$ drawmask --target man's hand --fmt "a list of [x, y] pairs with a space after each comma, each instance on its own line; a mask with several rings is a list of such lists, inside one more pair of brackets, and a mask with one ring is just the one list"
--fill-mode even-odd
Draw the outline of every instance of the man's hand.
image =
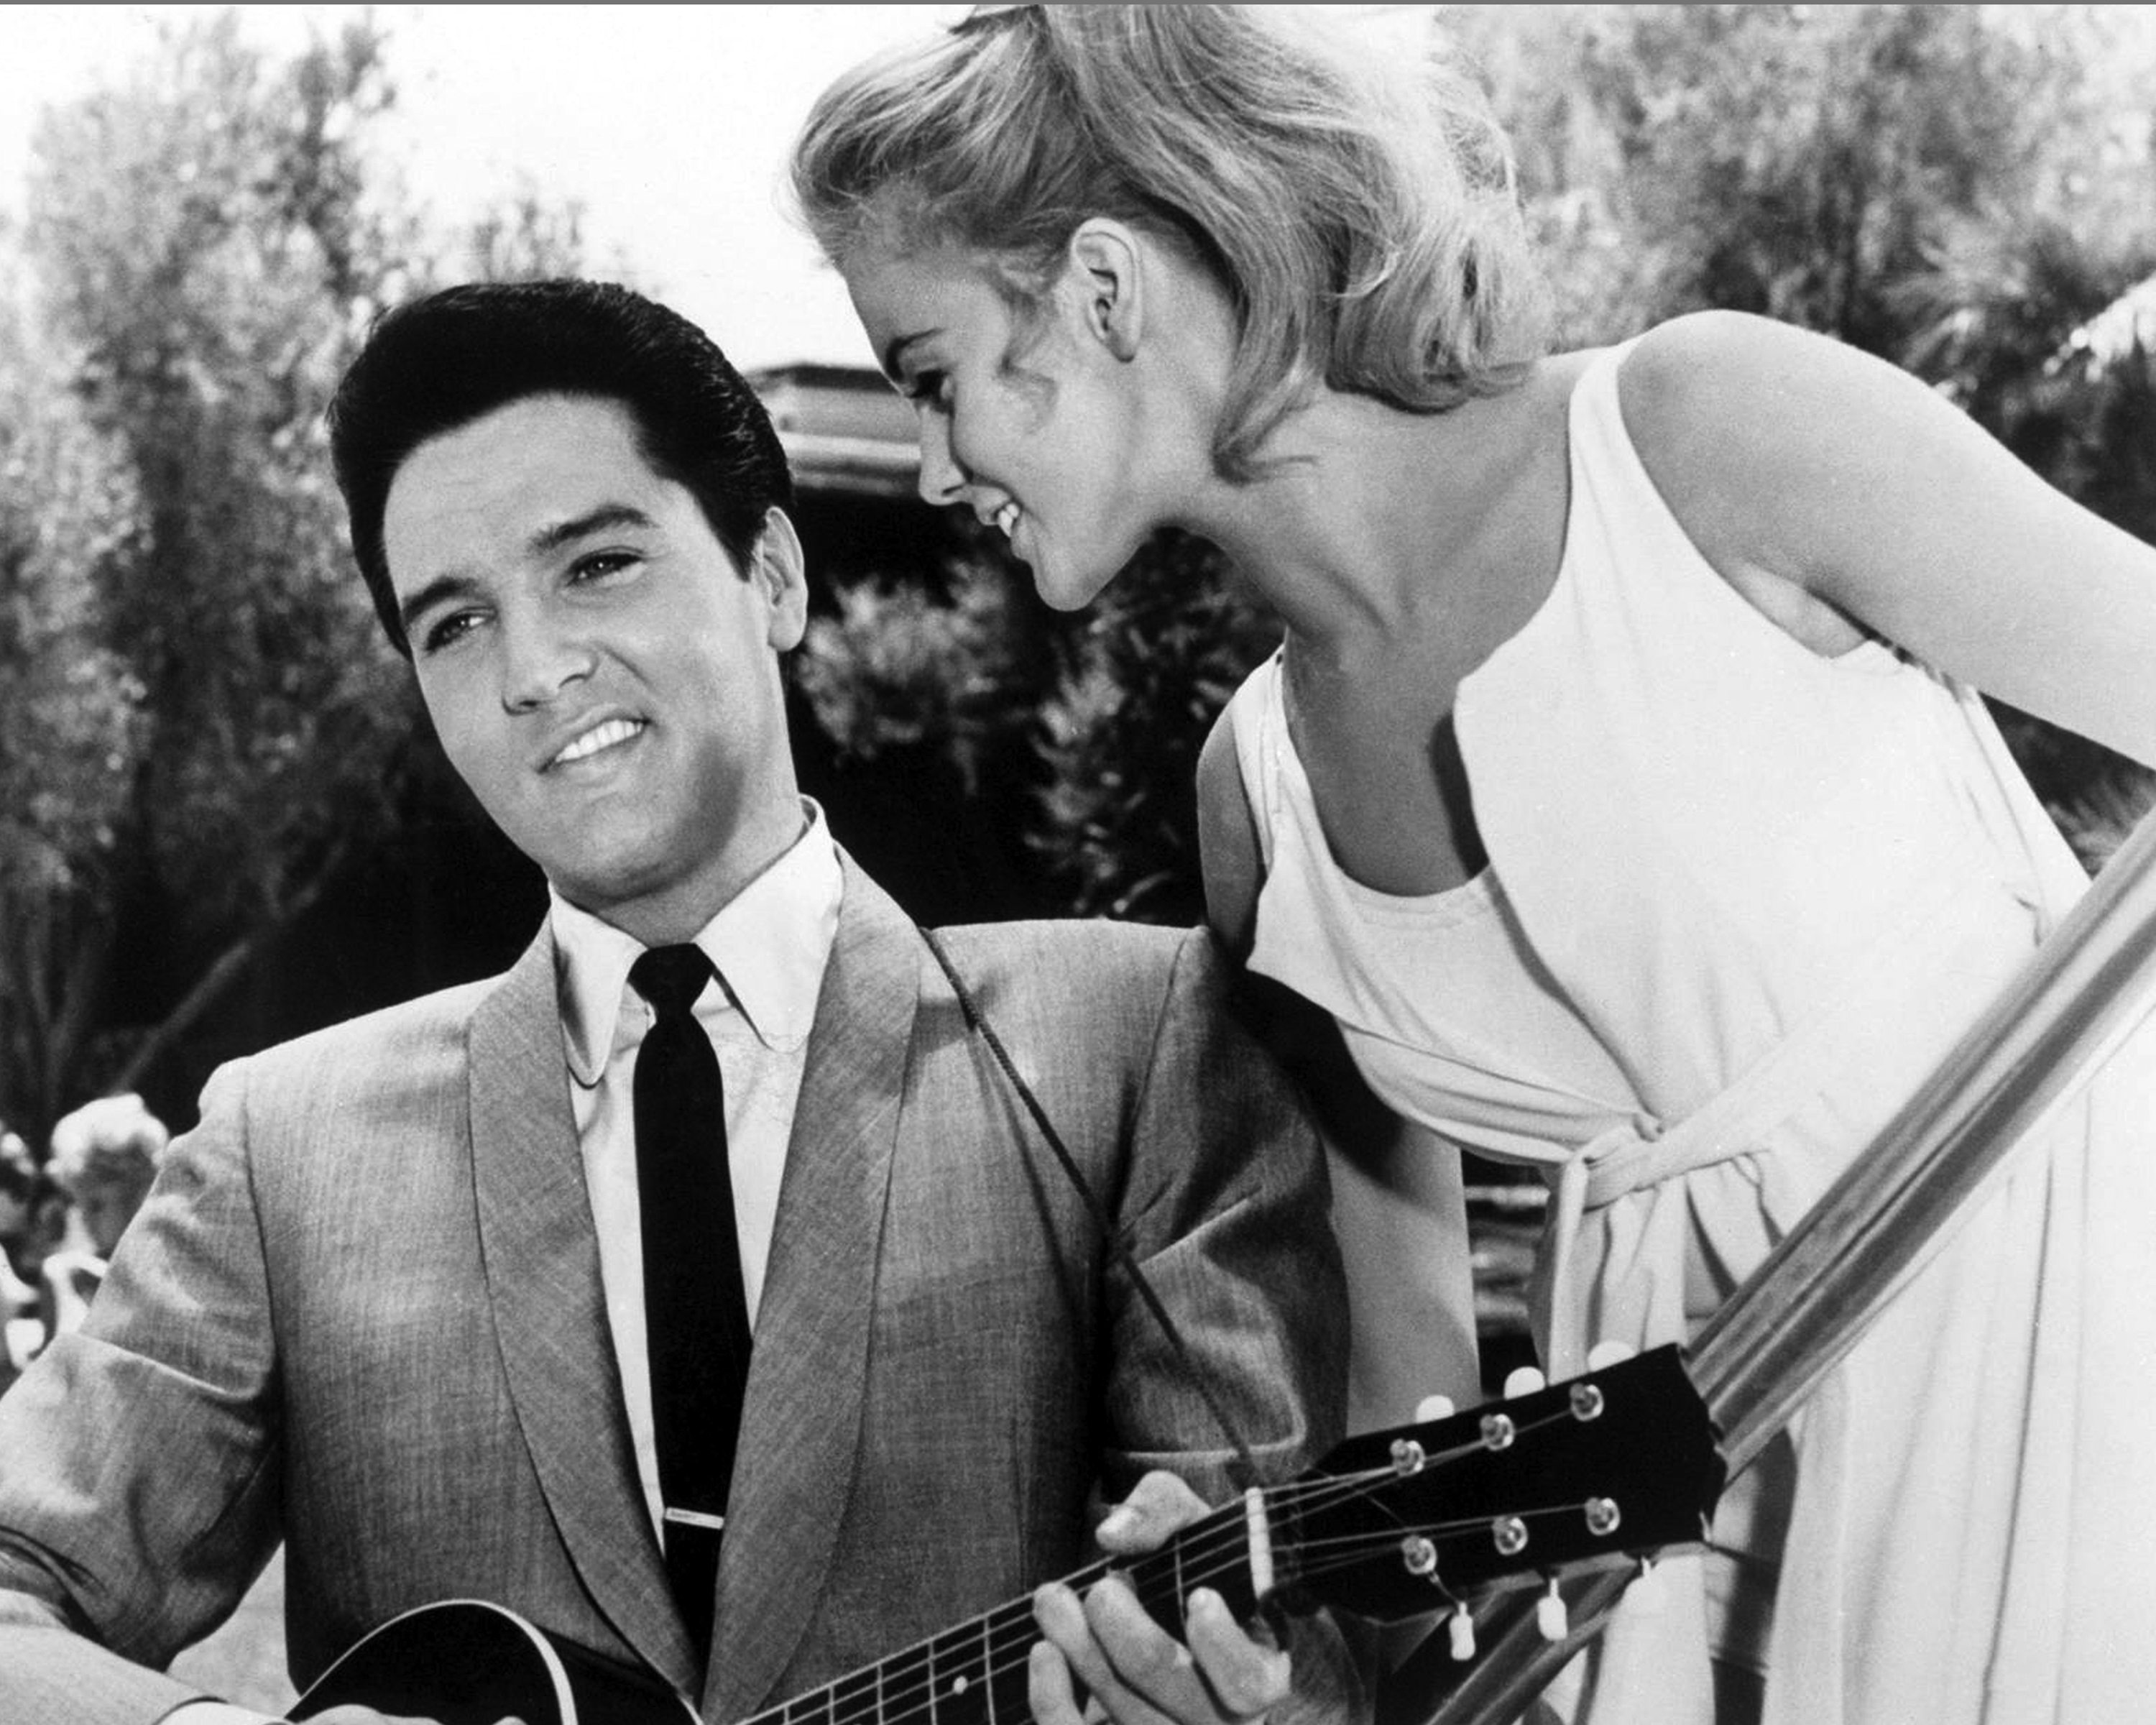
[[[1038, 1725], [1074, 1725], [1105, 1717], [1119, 1725], [1247, 1725], [1286, 1699], [1291, 1685], [1288, 1654], [1245, 1631], [1215, 1592], [1194, 1590], [1186, 1604], [1187, 1645], [1173, 1639], [1148, 1616], [1125, 1582], [1110, 1575], [1081, 1597], [1062, 1583], [1046, 1584], [1034, 1594], [1035, 1617], [1045, 1639], [1032, 1650], [1029, 1675], [1030, 1706]], [[1097, 1538], [1110, 1556], [1142, 1555], [1207, 1513], [1207, 1507], [1182, 1479], [1156, 1471], [1143, 1476], [1128, 1498], [1103, 1520]], [[1075, 1695], [1081, 1683], [1091, 1695], [1082, 1715]]]

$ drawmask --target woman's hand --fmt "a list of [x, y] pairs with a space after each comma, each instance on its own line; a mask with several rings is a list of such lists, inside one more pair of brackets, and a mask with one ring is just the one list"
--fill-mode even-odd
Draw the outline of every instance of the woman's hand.
[[[1291, 1662], [1260, 1625], [1255, 1638], [1238, 1624], [1218, 1594], [1199, 1588], [1187, 1600], [1185, 1643], [1177, 1641], [1149, 1617], [1126, 1583], [1111, 1574], [1082, 1595], [1060, 1582], [1042, 1587], [1034, 1594], [1035, 1617], [1045, 1639], [1032, 1650], [1029, 1673], [1030, 1707], [1039, 1725], [1073, 1725], [1104, 1717], [1127, 1725], [1239, 1725], [1261, 1718], [1290, 1692]], [[1111, 1512], [1099, 1528], [1100, 1543], [1111, 1556], [1136, 1556], [1156, 1548], [1170, 1535], [1207, 1514], [1207, 1507], [1188, 1485], [1173, 1475], [1156, 1471], [1144, 1476], [1124, 1503]], [[1077, 1697], [1080, 1685], [1089, 1697], [1082, 1709]]]

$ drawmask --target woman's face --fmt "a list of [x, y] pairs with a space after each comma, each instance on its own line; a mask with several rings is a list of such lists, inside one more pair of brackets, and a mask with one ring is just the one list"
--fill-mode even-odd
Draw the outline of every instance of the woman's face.
[[932, 504], [962, 503], [1004, 531], [1049, 605], [1072, 610], [1087, 603], [1130, 559], [1155, 522], [1139, 480], [1147, 470], [1128, 387], [1112, 354], [1090, 331], [1077, 284], [1066, 279], [1038, 311], [1023, 313], [967, 254], [945, 250], [907, 257], [873, 251], [854, 258], [843, 270], [855, 306], [887, 376], [917, 407], [921, 453], [920, 491]]

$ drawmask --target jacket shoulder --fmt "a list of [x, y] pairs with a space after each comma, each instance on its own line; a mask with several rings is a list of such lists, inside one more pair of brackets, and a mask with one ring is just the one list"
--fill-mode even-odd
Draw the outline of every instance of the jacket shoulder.
[[329, 1081], [380, 1090], [424, 1084], [464, 1069], [469, 1025], [475, 1012], [500, 983], [500, 977], [454, 986], [314, 1030], [235, 1061], [233, 1068], [244, 1071], [248, 1090], [257, 1096], [276, 1095], [295, 1087], [315, 1091]]
[[1053, 988], [1075, 977], [1158, 988], [1184, 970], [1207, 980], [1225, 975], [1224, 957], [1210, 932], [1202, 927], [1174, 927], [1098, 919], [1073, 919], [953, 926], [935, 932], [963, 976], [968, 963], [987, 975]]
[[[1053, 1031], [1070, 1047], [1109, 1042], [1148, 1043], [1168, 1020], [1227, 1024], [1232, 972], [1215, 937], [1205, 928], [1174, 928], [1098, 920], [1074, 920], [959, 926], [936, 932], [953, 968], [991, 1024], [1030, 1025], [1034, 1032]], [[931, 997], [950, 991], [933, 958], [923, 952], [923, 982]]]

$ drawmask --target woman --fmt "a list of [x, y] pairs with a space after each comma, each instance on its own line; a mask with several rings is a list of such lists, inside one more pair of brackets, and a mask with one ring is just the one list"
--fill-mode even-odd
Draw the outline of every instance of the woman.
[[[819, 100], [797, 149], [795, 188], [890, 374], [920, 405], [923, 494], [1002, 526], [1051, 605], [1082, 606], [1164, 524], [1214, 539], [1286, 622], [1286, 643], [1230, 704], [1200, 767], [1209, 914], [1250, 962], [1333, 1014], [1364, 1077], [1404, 1117], [1485, 1153], [1542, 1164], [1554, 1188], [1538, 1282], [1537, 1340], [1553, 1373], [1578, 1370], [1590, 1339], [1656, 1344], [1692, 1332], [1881, 1127], [2087, 884], [2000, 745], [1976, 688], [2156, 764], [2156, 554], [2054, 494], [1921, 384], [1832, 342], [1746, 316], [1693, 316], [1602, 352], [1549, 353], [1501, 135], [1470, 90], [1289, 14], [1209, 8], [1009, 8], [855, 71]], [[2066, 1112], [1727, 1497], [1683, 1600], [1654, 1618], [1625, 1611], [1573, 1683], [1592, 1717], [2007, 1721], [2133, 1716], [2156, 1686], [2156, 1638], [2117, 1631], [2102, 1601], [2156, 1574], [2128, 1536], [2152, 1453], [2138, 1375], [2151, 1360], [2153, 1068], [2144, 1041]]]

